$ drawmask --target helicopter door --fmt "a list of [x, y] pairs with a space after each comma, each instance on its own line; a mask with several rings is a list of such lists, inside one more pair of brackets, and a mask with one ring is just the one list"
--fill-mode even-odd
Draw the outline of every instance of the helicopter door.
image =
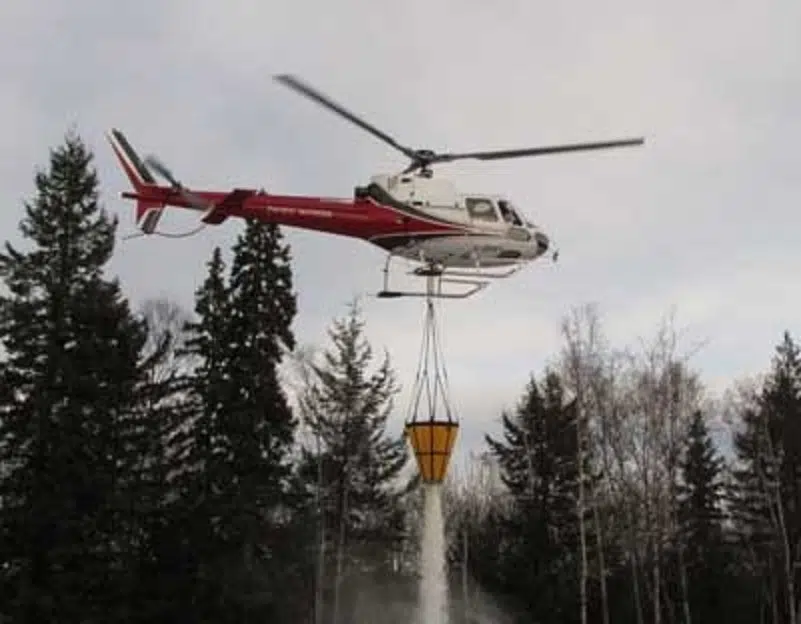
[[504, 220], [512, 226], [522, 227], [524, 224], [512, 206], [505, 200], [499, 200], [498, 203], [499, 209]]
[[465, 199], [467, 210], [472, 222], [476, 225], [482, 225], [501, 226], [503, 224], [499, 218], [494, 202], [487, 198], [471, 198], [469, 197]]
[[522, 241], [529, 241], [531, 238], [531, 234], [525, 226], [523, 220], [512, 205], [507, 200], [499, 199], [498, 206], [503, 219], [509, 226], [508, 234], [511, 238]]

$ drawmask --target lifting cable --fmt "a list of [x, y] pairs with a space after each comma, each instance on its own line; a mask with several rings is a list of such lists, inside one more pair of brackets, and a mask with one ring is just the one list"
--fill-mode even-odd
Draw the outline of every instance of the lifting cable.
[[[456, 423], [449, 400], [449, 385], [437, 325], [434, 301], [436, 287], [436, 294], [441, 294], [441, 276], [427, 276], [426, 295], [426, 310], [424, 319], [423, 334], [411, 404], [407, 422], [439, 422]], [[420, 413], [420, 404], [425, 393], [425, 414]], [[437, 413], [438, 407], [443, 409], [445, 413]]]

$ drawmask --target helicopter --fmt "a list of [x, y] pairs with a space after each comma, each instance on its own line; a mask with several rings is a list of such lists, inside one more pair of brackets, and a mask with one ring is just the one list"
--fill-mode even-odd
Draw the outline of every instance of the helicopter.
[[[643, 145], [643, 138], [506, 150], [453, 153], [407, 147], [292, 74], [280, 74], [274, 80], [335, 113], [402, 153], [411, 161], [401, 172], [372, 175], [366, 185], [356, 186], [351, 198], [332, 198], [273, 194], [261, 189], [234, 188], [228, 191], [188, 189], [155, 155], [141, 159], [120, 129], [110, 129], [107, 138], [134, 190], [121, 193], [122, 198], [136, 200], [136, 222], [141, 235], [162, 234], [157, 227], [167, 205], [200, 212], [200, 227], [221, 224], [232, 216], [360, 239], [377, 246], [386, 252], [383, 289], [375, 294], [382, 298], [413, 296], [465, 298], [484, 288], [493, 280], [508, 277], [551, 250], [549, 235], [528, 219], [505, 195], [461, 193], [449, 179], [433, 176], [433, 166], [468, 159], [487, 161], [541, 155]], [[410, 273], [428, 279], [425, 291], [406, 291], [389, 288], [389, 271], [392, 258], [403, 258], [417, 265]], [[442, 283], [457, 284], [460, 290], [442, 290]], [[162, 178], [167, 184], [159, 184], [155, 176]]]

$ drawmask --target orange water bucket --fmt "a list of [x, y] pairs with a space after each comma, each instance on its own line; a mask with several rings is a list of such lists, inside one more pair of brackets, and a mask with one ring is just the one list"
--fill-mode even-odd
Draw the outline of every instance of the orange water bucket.
[[458, 430], [458, 424], [454, 422], [423, 421], [406, 423], [405, 431], [415, 455], [422, 480], [427, 483], [441, 483], [445, 478]]

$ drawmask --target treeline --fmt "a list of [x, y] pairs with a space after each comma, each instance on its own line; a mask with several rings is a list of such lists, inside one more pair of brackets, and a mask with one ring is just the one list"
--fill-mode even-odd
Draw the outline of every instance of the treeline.
[[612, 349], [605, 340], [597, 311], [590, 305], [573, 311], [563, 323], [564, 348], [539, 381], [532, 379], [514, 412], [502, 415], [502, 435], [487, 438], [487, 451], [451, 489], [450, 545], [453, 570], [461, 570], [461, 593], [469, 608], [472, 594], [480, 605], [484, 592], [526, 617], [519, 621], [581, 623], [801, 623], [801, 365], [798, 346], [787, 333], [778, 346], [772, 366], [759, 383], [736, 385], [721, 402], [706, 398], [699, 376], [688, 365], [689, 354], [679, 352], [676, 332], [665, 322], [652, 341], [637, 351]]
[[[190, 313], [163, 299], [132, 308], [118, 282], [106, 275], [118, 224], [102, 207], [92, 153], [77, 135], [69, 134], [36, 177], [36, 191], [19, 226], [26, 249], [8, 245], [0, 252], [0, 620], [11, 622], [312, 622], [322, 624], [413, 621], [418, 581], [419, 491], [405, 441], [388, 423], [399, 387], [390, 359], [368, 344], [359, 308], [354, 305], [331, 324], [329, 342], [312, 355], [299, 347], [292, 327], [297, 309], [288, 247], [278, 227], [246, 221], [227, 261], [215, 248]], [[628, 623], [756, 622], [796, 624], [801, 610], [801, 361], [797, 346], [787, 334], [764, 381], [722, 405], [710, 403], [668, 325], [640, 352], [617, 351], [605, 343], [596, 313], [584, 307], [564, 321], [564, 352], [524, 389], [517, 410], [501, 416], [502, 435], [486, 438], [486, 453], [463, 471], [454, 470], [446, 486], [452, 622]], [[730, 448], [712, 424], [724, 421], [734, 440]]]
[[63, 145], [51, 151], [48, 169], [36, 174], [36, 193], [19, 224], [26, 250], [7, 244], [0, 254], [0, 613], [3, 622], [269, 622], [350, 621], [359, 608], [358, 578], [381, 584], [382, 575], [412, 574], [398, 566], [406, 547], [403, 517], [405, 489], [397, 477], [407, 460], [404, 439], [387, 431], [386, 422], [396, 388], [389, 361], [375, 358], [365, 338], [359, 311], [355, 307], [332, 325], [331, 343], [319, 364], [308, 361], [300, 409], [291, 408], [281, 364], [296, 348], [292, 325], [297, 310], [288, 249], [277, 227], [249, 222], [235, 242], [229, 267], [216, 248], [190, 315], [168, 301], [151, 301], [132, 311], [118, 283], [104, 274], [113, 251], [117, 222], [102, 209], [92, 154], [77, 134], [68, 134]]

